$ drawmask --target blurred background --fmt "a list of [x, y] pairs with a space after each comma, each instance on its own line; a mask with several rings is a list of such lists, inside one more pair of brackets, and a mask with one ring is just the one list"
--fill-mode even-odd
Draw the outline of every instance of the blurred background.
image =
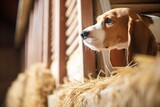
[[20, 51], [15, 48], [14, 43], [15, 32], [16, 24], [16, 19], [17, 15], [18, 5], [19, 0], [1, 0], [0, 5], [0, 107], [3, 107], [3, 103], [5, 99], [5, 95], [7, 90], [11, 83], [16, 77], [18, 73], [19, 73], [21, 68], [20, 63]]

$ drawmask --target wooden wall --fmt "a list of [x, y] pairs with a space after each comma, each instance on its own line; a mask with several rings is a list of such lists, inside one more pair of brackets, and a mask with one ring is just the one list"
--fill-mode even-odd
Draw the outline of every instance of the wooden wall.
[[50, 48], [51, 50], [50, 43], [50, 35], [49, 18], [49, 0], [35, 0], [33, 7], [29, 15], [29, 20], [28, 29], [26, 33], [25, 34], [25, 41], [24, 45], [25, 49], [24, 48], [25, 58], [24, 62], [25, 68], [27, 68], [36, 63], [45, 63], [49, 68], [51, 61], [51, 53]]
[[65, 15], [67, 18], [66, 24], [67, 28], [66, 33], [67, 40], [66, 41], [67, 48], [66, 53], [67, 58], [68, 56], [67, 65], [67, 74], [70, 80], [72, 79], [73, 81], [73, 79], [77, 80], [81, 79], [82, 75], [83, 75], [82, 70], [83, 72], [83, 66], [81, 62], [82, 62], [82, 54], [80, 50], [79, 38], [78, 33], [79, 35], [79, 30], [80, 26], [79, 28], [78, 11], [78, 5], [77, 0], [67, 0], [65, 3], [65, 5], [67, 9]]
[[66, 15], [67, 19], [66, 24], [67, 28], [66, 33], [67, 38], [66, 43], [68, 47], [66, 51], [66, 56], [68, 57], [67, 66], [67, 71], [68, 75], [71, 80], [78, 80], [83, 81], [84, 77], [88, 79], [88, 75], [92, 74], [92, 77], [95, 77], [96, 72], [95, 55], [94, 51], [90, 50], [89, 48], [84, 46], [82, 40], [80, 36], [81, 31], [90, 25], [94, 24], [93, 23], [93, 10], [92, 6], [93, 4], [92, 0], [67, 0], [65, 5], [67, 8]]
[[52, 40], [51, 44], [52, 50], [52, 66], [51, 66], [53, 74], [56, 76], [57, 80], [61, 83], [63, 82], [63, 77], [68, 76], [70, 80], [78, 80], [83, 81], [83, 76], [88, 77], [89, 73], [92, 73], [93, 76], [95, 76], [95, 53], [86, 47], [84, 47], [81, 39], [79, 35], [82, 30], [83, 29], [88, 26], [92, 24], [93, 24], [93, 15], [92, 0], [84, 1], [86, 0], [63, 0], [60, 2], [59, 0], [55, 0], [52, 4], [52, 13], [51, 17], [52, 21]]
[[67, 76], [66, 75], [66, 59], [67, 61], [65, 53], [66, 49], [66, 43], [65, 45], [66, 38], [65, 33], [66, 29], [65, 22], [66, 22], [65, 11], [66, 9], [64, 5], [65, 5], [65, 0], [60, 0], [62, 1], [56, 0], [51, 0], [51, 4], [52, 4], [50, 8], [51, 10], [51, 17], [50, 15], [51, 21], [51, 50], [52, 54], [51, 61], [52, 59], [51, 66], [52, 72], [56, 79], [57, 84], [62, 83], [63, 83], [63, 77]]

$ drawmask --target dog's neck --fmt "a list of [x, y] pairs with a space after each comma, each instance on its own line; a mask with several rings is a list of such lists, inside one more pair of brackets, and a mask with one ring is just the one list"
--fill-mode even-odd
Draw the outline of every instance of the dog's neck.
[[[129, 55], [129, 48], [128, 43], [129, 45], [128, 40], [127, 42], [121, 43], [118, 44], [112, 47], [109, 47], [109, 49], [111, 52], [111, 56], [111, 61], [114, 66], [117, 65], [115, 66], [119, 66], [122, 65], [120, 66], [124, 65], [123, 66], [127, 64], [129, 64], [130, 61], [129, 58], [130, 60]], [[112, 60], [113, 59], [114, 59], [116, 58], [116, 57], [115, 56], [119, 56], [121, 57], [117, 57], [118, 58], [117, 59], [120, 58], [121, 58], [120, 61], [123, 61], [121, 63], [117, 64], [118, 63], [116, 59], [115, 62], [114, 60]], [[115, 58], [112, 58], [114, 57], [115, 57]], [[115, 50], [116, 49], [118, 50]]]
[[127, 49], [128, 47], [128, 42], [123, 42], [125, 43], [120, 43], [114, 46], [108, 48], [111, 50], [114, 49], [122, 50], [120, 49]]

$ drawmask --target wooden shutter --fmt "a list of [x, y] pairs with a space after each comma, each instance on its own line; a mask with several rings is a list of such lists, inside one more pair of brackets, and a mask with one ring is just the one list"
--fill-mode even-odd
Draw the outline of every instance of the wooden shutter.
[[52, 11], [51, 18], [52, 28], [51, 32], [52, 36], [51, 42], [52, 58], [52, 64], [51, 68], [53, 73], [55, 76], [58, 83], [62, 83], [63, 81], [63, 77], [68, 76], [70, 80], [75, 80], [73, 79], [79, 80], [83, 80], [84, 76], [88, 77], [89, 73], [91, 73], [95, 76], [95, 66], [96, 68], [95, 61], [95, 56], [94, 52], [87, 48], [83, 46], [83, 44], [81, 38], [79, 37], [79, 33], [85, 28], [93, 24], [93, 15], [92, 0], [60, 0], [62, 1], [56, 0], [51, 0], [52, 2]]
[[65, 5], [67, 9], [65, 14], [67, 18], [66, 24], [67, 28], [66, 33], [67, 38], [66, 42], [67, 46], [66, 55], [68, 57], [67, 64], [67, 73], [70, 80], [78, 80], [82, 81], [85, 76], [87, 78], [90, 73], [92, 73], [93, 78], [95, 75], [95, 67], [96, 69], [95, 60], [95, 56], [94, 51], [93, 51], [86, 47], [84, 47], [81, 39], [79, 35], [82, 30], [83, 29], [93, 24], [93, 15], [92, 0], [86, 0], [88, 1], [82, 0], [67, 0], [65, 4]]
[[78, 9], [77, 0], [67, 0], [65, 4], [65, 5], [67, 9], [65, 13], [65, 15], [67, 18], [67, 20], [65, 24], [67, 28], [67, 29], [65, 33], [67, 38], [66, 43], [67, 46], [66, 55], [68, 57], [67, 64], [67, 73], [70, 80], [75, 79], [79, 79], [83, 77], [81, 74], [83, 70], [81, 69], [83, 68], [82, 64], [82, 60], [81, 56], [82, 56], [80, 52], [79, 45], [80, 47], [79, 42], [79, 35], [78, 37], [79, 32], [78, 17]]

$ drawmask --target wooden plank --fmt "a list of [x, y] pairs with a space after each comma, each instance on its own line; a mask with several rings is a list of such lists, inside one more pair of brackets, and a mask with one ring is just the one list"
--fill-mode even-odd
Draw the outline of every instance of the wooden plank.
[[40, 31], [36, 33], [38, 34], [36, 35], [37, 37], [36, 36], [37, 46], [37, 62], [41, 62], [42, 60], [42, 45], [43, 37], [42, 39], [43, 35], [43, 25], [42, 27], [43, 23], [43, 0], [39, 0], [38, 3], [38, 10], [37, 17], [38, 21], [37, 19], [37, 26], [38, 24], [37, 29], [36, 31]]
[[50, 50], [49, 46], [50, 48], [49, 39], [50, 39], [49, 36], [49, 6], [50, 0], [47, 0], [43, 1], [44, 3], [43, 18], [43, 47], [42, 62], [46, 64], [47, 64], [48, 68], [50, 64], [50, 57], [49, 52], [50, 54]]
[[111, 5], [112, 4], [117, 3], [115, 4], [120, 3], [118, 4], [127, 3], [160, 3], [160, 1], [158, 0], [110, 0]]
[[29, 27], [26, 38], [25, 39], [25, 60], [26, 64], [25, 62], [25, 68], [28, 68], [29, 66], [30, 50], [30, 45], [29, 47], [30, 42], [29, 44], [30, 36], [32, 34], [33, 30], [33, 9], [30, 13]]
[[38, 59], [39, 51], [38, 53], [39, 50], [38, 49], [40, 48], [38, 44], [39, 38], [40, 35], [38, 33], [40, 32], [35, 32], [40, 30], [38, 28], [41, 26], [39, 22], [40, 22], [40, 17], [38, 15], [40, 5], [39, 4], [40, 2], [39, 1], [35, 1], [34, 10], [34, 17], [33, 24], [34, 22], [33, 36], [32, 34], [33, 38], [33, 41], [32, 39], [33, 45], [32, 44], [33, 48], [33, 52], [32, 50], [33, 56], [33, 64], [38, 63]]
[[78, 26], [76, 26], [76, 27], [72, 33], [68, 38], [66, 41], [66, 43], [68, 46], [72, 44], [76, 37], [77, 35], [78, 37]]
[[51, 44], [51, 50], [52, 54], [54, 54], [55, 48], [55, 39], [53, 35], [52, 36], [51, 41], [50, 46]]
[[27, 25], [28, 22], [31, 9], [34, 2], [31, 0], [21, 0], [19, 1], [18, 10], [16, 25], [15, 38], [15, 45], [17, 48], [20, 47], [20, 46], [23, 42], [25, 38], [25, 34], [27, 27], [28, 23]]
[[52, 53], [51, 58], [52, 61], [51, 66], [55, 61], [55, 55], [53, 54]]
[[32, 17], [29, 19], [32, 19], [31, 22], [30, 22], [32, 27], [31, 27], [28, 37], [29, 35], [28, 42], [28, 53], [29, 51], [28, 55], [29, 53], [28, 60], [28, 67], [30, 67], [33, 63], [33, 57], [34, 59], [33, 52], [33, 41], [34, 27], [34, 16], [35, 18], [34, 9], [33, 12], [30, 17]]
[[69, 26], [77, 15], [77, 5], [76, 5], [73, 10], [73, 11], [70, 16], [65, 16], [68, 17], [67, 21], [66, 22], [66, 26]]
[[[55, 9], [56, 10], [52, 12], [56, 12], [53, 14], [57, 14], [54, 16], [54, 19], [52, 18], [55, 23], [53, 23], [57, 26], [54, 28], [55, 34], [55, 39], [54, 37], [55, 41], [53, 42], [55, 42], [54, 46], [55, 50], [54, 57], [52, 54], [52, 56], [54, 60], [53, 62], [52, 60], [51, 68], [51, 72], [52, 72], [54, 76], [56, 81], [56, 85], [58, 86], [60, 82], [60, 49], [59, 51], [60, 43], [60, 1], [58, 0], [54, 0], [55, 4], [53, 4], [53, 6]], [[63, 65], [62, 66], [63, 68]]]
[[137, 12], [159, 12], [160, 10], [160, 4], [158, 3], [156, 4], [113, 4], [112, 3], [111, 8], [118, 8], [125, 7], [130, 8], [136, 11]]
[[[28, 68], [28, 56], [29, 58], [28, 54], [29, 55], [28, 42], [28, 37], [29, 39], [28, 33], [25, 39], [25, 48], [24, 46], [25, 50], [25, 59], [23, 60], [25, 60], [24, 64], [25, 66], [24, 67], [25, 69]], [[29, 29], [28, 32], [29, 34]]]
[[72, 1], [68, 8], [67, 9], [66, 13], [64, 14], [67, 16], [69, 16], [73, 10], [73, 9], [76, 4], [76, 0], [72, 0]]
[[76, 17], [73, 22], [71, 24], [67, 30], [65, 34], [67, 35], [65, 36], [70, 36], [74, 30], [78, 23], [78, 19]]
[[55, 50], [56, 52], [55, 47], [55, 15], [56, 9], [55, 4], [55, 0], [51, 0], [51, 6], [50, 7], [51, 11], [50, 18], [51, 26], [50, 24], [51, 30], [51, 44], [50, 42], [51, 48], [51, 64], [54, 63], [55, 59]]
[[66, 55], [69, 56], [71, 55], [78, 46], [79, 42], [79, 37], [77, 37], [74, 41], [68, 48], [66, 51]]
[[66, 39], [65, 32], [66, 32], [66, 28], [65, 24], [66, 20], [66, 17], [64, 17], [65, 15], [66, 10], [65, 5], [66, 0], [58, 0], [60, 3], [60, 17], [59, 15], [60, 21], [59, 19], [60, 23], [59, 21], [60, 26], [59, 33], [60, 34], [59, 37], [59, 43], [60, 41], [59, 48], [59, 56], [60, 54], [59, 59], [59, 77], [60, 75], [59, 82], [62, 83], [63, 83], [63, 79], [66, 75], [67, 71], [66, 73], [66, 53], [65, 55], [66, 49], [66, 42], [65, 44]]
[[[82, 30], [91, 25], [93, 25], [93, 1], [91, 0], [78, 0], [78, 6], [79, 6], [78, 8], [80, 12], [79, 17], [78, 15], [79, 21], [80, 22], [79, 25], [80, 25], [79, 32], [79, 34]], [[96, 77], [96, 68], [95, 53], [89, 49], [85, 50], [85, 46], [84, 48], [83, 45], [82, 40], [80, 40], [80, 47], [82, 48], [80, 48], [82, 52], [83, 69], [84, 77], [88, 78], [88, 74], [90, 74], [91, 72], [92, 76], [92, 77]]]

